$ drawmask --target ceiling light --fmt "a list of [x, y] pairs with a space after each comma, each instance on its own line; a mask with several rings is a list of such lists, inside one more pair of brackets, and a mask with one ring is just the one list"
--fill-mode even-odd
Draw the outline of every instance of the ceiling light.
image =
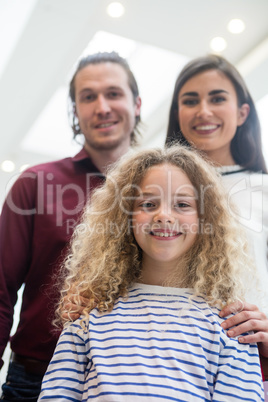
[[87, 56], [87, 55], [99, 52], [109, 52], [116, 51], [123, 57], [128, 59], [135, 51], [138, 47], [138, 43], [133, 40], [117, 35], [113, 34], [103, 31], [97, 31], [93, 37], [88, 45], [83, 52], [83, 56]]
[[224, 38], [220, 37], [216, 37], [211, 40], [210, 45], [211, 49], [216, 52], [220, 52], [224, 50], [226, 48], [227, 44]]
[[119, 2], [113, 2], [108, 5], [107, 10], [108, 15], [113, 18], [118, 18], [122, 16], [124, 14], [125, 10], [124, 6]]
[[1, 163], [1, 167], [2, 171], [9, 173], [14, 171], [15, 169], [15, 164], [10, 160], [6, 160]]
[[227, 29], [228, 27], [229, 32], [233, 33], [234, 34], [238, 34], [244, 31], [245, 27], [245, 26], [244, 22], [240, 19], [232, 19], [228, 24]]

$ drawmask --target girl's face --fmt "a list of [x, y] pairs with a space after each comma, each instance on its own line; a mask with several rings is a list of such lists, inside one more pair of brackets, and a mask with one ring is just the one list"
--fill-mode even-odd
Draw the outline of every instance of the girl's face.
[[231, 81], [224, 74], [217, 70], [209, 70], [194, 76], [185, 83], [178, 94], [178, 117], [181, 130], [186, 140], [191, 144], [193, 143], [197, 148], [202, 150], [208, 155], [210, 159], [220, 165], [227, 165], [235, 163], [232, 157], [230, 147], [231, 142], [236, 133], [237, 127], [242, 125], [247, 118], [249, 111], [249, 104], [244, 104], [239, 108], [236, 91]]
[[139, 187], [140, 191], [134, 203], [133, 220], [133, 229], [135, 238], [143, 252], [142, 261], [143, 281], [150, 284], [161, 285], [166, 278], [167, 274], [173, 272], [177, 267], [180, 259], [193, 244], [196, 238], [198, 230], [198, 218], [195, 189], [184, 172], [175, 166], [168, 164], [164, 164], [150, 168], [146, 174]]

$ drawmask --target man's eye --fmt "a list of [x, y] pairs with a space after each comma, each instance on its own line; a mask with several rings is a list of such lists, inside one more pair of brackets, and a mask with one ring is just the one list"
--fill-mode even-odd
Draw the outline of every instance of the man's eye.
[[117, 92], [111, 92], [107, 95], [111, 98], [117, 98], [121, 95]]
[[92, 94], [88, 94], [84, 96], [83, 95], [82, 101], [90, 102], [94, 100], [94, 95]]

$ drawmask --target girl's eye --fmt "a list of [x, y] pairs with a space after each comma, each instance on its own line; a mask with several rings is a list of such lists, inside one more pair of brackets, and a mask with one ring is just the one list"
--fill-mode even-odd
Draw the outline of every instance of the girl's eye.
[[143, 210], [152, 210], [156, 207], [156, 203], [152, 201], [143, 201], [138, 204], [138, 207]]
[[144, 201], [146, 202], [143, 202], [139, 205], [143, 208], [146, 209], [151, 208], [155, 206], [155, 204], [149, 201]]
[[191, 207], [188, 203], [182, 202], [178, 202], [177, 204], [176, 202], [176, 207], [180, 209], [190, 208]]

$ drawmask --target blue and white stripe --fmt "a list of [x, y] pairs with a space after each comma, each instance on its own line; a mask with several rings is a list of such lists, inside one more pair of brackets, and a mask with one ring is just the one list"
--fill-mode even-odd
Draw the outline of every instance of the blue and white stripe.
[[240, 344], [236, 338], [229, 339], [220, 326], [222, 320], [218, 315], [218, 310], [208, 306], [204, 299], [198, 297], [188, 298], [192, 294], [190, 289], [166, 288], [141, 284], [137, 284], [131, 288], [127, 299], [119, 298], [112, 312], [103, 314], [93, 310], [85, 327], [82, 320], [78, 320], [63, 331], [53, 357], [43, 381], [42, 392], [39, 400], [118, 402], [182, 401], [187, 402], [209, 401], [220, 402], [247, 401], [256, 402], [263, 401], [263, 394], [257, 346]]

